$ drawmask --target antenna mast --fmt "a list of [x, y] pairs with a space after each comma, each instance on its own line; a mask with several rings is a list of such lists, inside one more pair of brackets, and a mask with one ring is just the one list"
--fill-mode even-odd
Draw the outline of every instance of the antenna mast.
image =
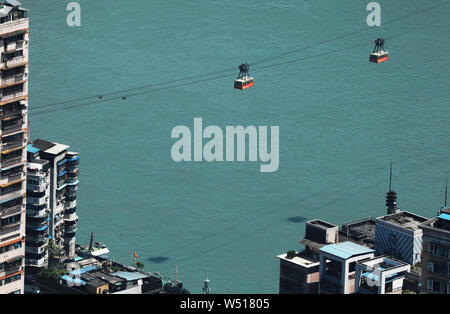
[[204, 281], [203, 293], [205, 294], [209, 294], [211, 289], [209, 287], [210, 279], [209, 281], [208, 276], [206, 273], [206, 279]]

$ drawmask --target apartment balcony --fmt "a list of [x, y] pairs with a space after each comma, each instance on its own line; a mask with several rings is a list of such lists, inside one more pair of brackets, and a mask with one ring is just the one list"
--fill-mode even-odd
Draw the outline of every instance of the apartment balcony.
[[28, 63], [28, 59], [26, 56], [22, 55], [23, 56], [19, 56], [12, 58], [13, 59], [3, 61], [0, 65], [0, 70], [3, 70], [17, 67], [25, 65]]
[[68, 177], [66, 179], [66, 183], [69, 184], [78, 184], [78, 174], [73, 174], [69, 173]]
[[15, 191], [14, 191], [2, 194], [1, 196], [0, 194], [0, 202], [11, 200], [16, 198], [23, 197], [25, 194], [23, 190], [17, 190]]
[[26, 266], [39, 267], [46, 267], [48, 263], [48, 258], [44, 257], [40, 258], [42, 259], [36, 259], [26, 258], [25, 260], [25, 264]]
[[5, 225], [1, 225], [0, 228], [0, 230], [3, 230], [12, 228], [21, 224], [23, 222], [20, 220], [18, 221], [16, 221]]
[[2, 167], [6, 167], [14, 165], [19, 164], [22, 162], [22, 156], [17, 156], [19, 157], [9, 158], [11, 159], [2, 160], [1, 163]]
[[20, 138], [22, 139], [17, 139], [12, 141], [6, 142], [2, 142], [1, 145], [1, 151], [5, 151], [19, 147], [24, 147], [25, 143], [26, 145], [26, 139], [24, 138]]
[[0, 106], [0, 118], [2, 119], [7, 118], [14, 115], [19, 116], [23, 116], [24, 114], [24, 110], [26, 109], [27, 105], [27, 101], [25, 100], [22, 100], [14, 102], [14, 101], [4, 105]]
[[0, 176], [0, 186], [5, 185], [9, 183], [18, 182], [22, 180], [23, 181], [25, 180], [25, 176], [26, 176], [24, 171], [22, 171], [22, 168], [19, 168], [18, 171], [11, 172], [7, 174]]
[[42, 193], [46, 191], [47, 187], [47, 183], [37, 184], [31, 184], [27, 183], [27, 191], [29, 192], [38, 193]]
[[12, 75], [1, 79], [0, 82], [0, 88], [4, 88], [12, 86], [23, 83], [27, 80], [27, 75], [26, 73], [22, 73], [20, 74]]
[[70, 197], [68, 197], [65, 202], [65, 208], [75, 208], [76, 206], [76, 198]]
[[78, 229], [76, 224], [71, 226], [66, 226], [65, 229], [65, 233], [67, 234], [71, 234], [69, 235], [68, 236], [68, 237], [72, 237], [72, 235], [70, 235], [76, 233]]
[[18, 90], [16, 91], [10, 92], [6, 94], [3, 94], [0, 99], [0, 102], [8, 102], [8, 101], [13, 99], [22, 97], [26, 95], [25, 91], [23, 90]]
[[43, 206], [47, 205], [48, 197], [45, 195], [41, 196], [43, 197], [33, 197], [27, 196], [27, 204], [29, 204], [35, 206]]
[[28, 216], [26, 220], [26, 226], [27, 234], [29, 229], [31, 232], [30, 234], [35, 232], [39, 234], [39, 233], [47, 230], [49, 218], [44, 216], [45, 217], [30, 217]]
[[78, 189], [78, 185], [67, 185], [66, 191], [66, 195], [67, 197], [76, 198]]
[[16, 33], [23, 33], [27, 31], [29, 27], [29, 18], [21, 18], [21, 19], [14, 21], [7, 22], [2, 24], [0, 24], [0, 33], [2, 37], [5, 37], [5, 35], [12, 35]]
[[27, 242], [32, 242], [36, 244], [43, 245], [49, 244], [48, 243], [48, 235], [44, 234], [38, 235], [28, 235], [27, 233]]
[[74, 155], [69, 157], [68, 160], [67, 165], [68, 169], [74, 169], [78, 167], [79, 163], [79, 155]]
[[39, 218], [48, 217], [48, 215], [50, 211], [47, 207], [43, 207], [42, 209], [30, 209], [33, 207], [29, 206], [28, 206], [26, 210], [26, 214], [28, 217], [35, 218]]
[[5, 217], [20, 213], [22, 211], [23, 207], [23, 205], [21, 204], [5, 209], [0, 209], [0, 219], [4, 217]]
[[[43, 238], [44, 238], [47, 237], [48, 239], [48, 226], [45, 225], [45, 226], [37, 228], [38, 227], [29, 227], [27, 226], [26, 232], [27, 236], [27, 242], [31, 242], [31, 241], [28, 237], [35, 238], [39, 238], [36, 242], [43, 242]], [[42, 237], [42, 239], [40, 238], [41, 237]]]
[[47, 249], [46, 248], [44, 245], [37, 245], [36, 243], [28, 241], [28, 239], [27, 238], [25, 246], [25, 250], [26, 256], [30, 254], [45, 254]]
[[0, 277], [6, 277], [17, 273], [21, 271], [24, 268], [20, 265], [21, 266], [14, 265], [16, 266], [7, 266], [4, 270], [0, 271]]
[[42, 193], [46, 191], [48, 185], [47, 180], [43, 179], [45, 180], [40, 181], [38, 184], [32, 183], [27, 182], [27, 192], [38, 193]]
[[78, 219], [76, 219], [72, 221], [66, 221], [64, 230], [65, 230], [66, 233], [75, 233], [77, 230], [78, 223]]
[[76, 222], [78, 219], [79, 218], [75, 212], [69, 214], [66, 210], [66, 212], [64, 216], [64, 220], [67, 222]]
[[21, 131], [25, 122], [24, 121], [22, 118], [22, 116], [19, 117], [21, 118], [17, 118], [16, 120], [11, 119], [12, 117], [7, 118], [3, 118], [1, 121], [2, 121], [2, 128], [1, 128], [3, 135], [15, 132]]

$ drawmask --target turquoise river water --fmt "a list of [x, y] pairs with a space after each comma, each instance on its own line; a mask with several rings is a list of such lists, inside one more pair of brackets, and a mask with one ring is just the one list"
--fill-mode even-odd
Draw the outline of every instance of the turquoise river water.
[[[71, 149], [80, 153], [80, 186], [77, 209], [80, 219], [77, 243], [87, 244], [90, 230], [95, 230], [96, 239], [105, 242], [116, 260], [131, 264], [133, 251], [137, 252], [147, 271], [158, 271], [173, 278], [177, 264], [179, 278], [191, 292], [200, 293], [207, 272], [213, 293], [278, 293], [279, 264], [276, 256], [290, 249], [300, 249], [306, 219], [319, 218], [338, 224], [369, 216], [376, 217], [385, 214], [384, 198], [388, 188], [389, 165], [391, 158], [394, 166], [393, 186], [398, 195], [399, 208], [432, 217], [443, 202], [445, 176], [449, 173], [450, 150], [449, 146], [450, 4], [399, 20], [395, 20], [446, 1], [382, 0], [382, 27], [369, 28], [366, 23], [368, 1], [354, 0], [246, 0], [148, 0], [81, 0], [81, 27], [69, 27], [66, 23], [68, 1], [21, 0], [30, 11], [30, 122], [32, 139], [41, 138], [70, 145]], [[280, 126], [280, 166], [276, 173], [260, 173], [259, 162], [207, 162], [175, 163], [171, 157], [171, 129], [177, 125], [188, 125], [192, 131], [194, 117], [202, 117], [204, 125]], [[149, 92], [150, 88], [120, 93], [111, 101], [90, 100], [45, 107], [41, 106], [198, 75], [191, 84]], [[251, 64], [266, 59], [264, 63], [254, 65], [255, 86], [243, 92], [232, 88], [238, 65], [243, 62]], [[368, 61], [376, 36], [386, 37], [386, 49], [390, 51], [390, 61], [376, 65]], [[229, 72], [214, 75], [210, 80], [200, 75], [225, 69]], [[319, 45], [314, 44], [330, 39], [338, 39]], [[296, 49], [300, 50], [288, 55], [278, 56]]]

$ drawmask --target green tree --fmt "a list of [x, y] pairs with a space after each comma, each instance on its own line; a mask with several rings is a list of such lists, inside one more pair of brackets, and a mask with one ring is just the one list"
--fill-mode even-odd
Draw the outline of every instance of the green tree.
[[144, 267], [144, 263], [143, 263], [140, 261], [136, 261], [136, 262], [135, 264], [137, 269], [142, 270]]
[[63, 275], [64, 276], [67, 272], [67, 270], [63, 268], [59, 267], [49, 267], [42, 269], [42, 270], [39, 274], [40, 277], [48, 279], [55, 281], [59, 281]]
[[295, 250], [289, 250], [287, 253], [286, 257], [287, 259], [291, 259], [297, 256], [297, 254]]

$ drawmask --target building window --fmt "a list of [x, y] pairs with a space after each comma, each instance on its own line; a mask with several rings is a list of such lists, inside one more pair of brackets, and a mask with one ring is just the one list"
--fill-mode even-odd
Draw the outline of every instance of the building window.
[[429, 249], [429, 254], [436, 255], [434, 256], [439, 256], [444, 258], [448, 258], [449, 256], [449, 249], [445, 247], [440, 246], [435, 244], [431, 244], [431, 242], [428, 247]]
[[1, 247], [0, 248], [0, 254], [5, 253], [9, 251], [11, 251], [19, 248], [22, 247], [22, 243], [20, 240], [19, 242]]
[[12, 276], [2, 280], [0, 280], [0, 286], [6, 285], [16, 281], [21, 280], [21, 274], [17, 274], [17, 275]]
[[430, 293], [441, 293], [441, 285], [440, 281], [439, 281], [428, 279], [427, 282], [427, 291]]
[[436, 273], [438, 274], [445, 275], [449, 274], [448, 270], [449, 272], [448, 265], [446, 268], [446, 265], [441, 263], [433, 262], [432, 261], [428, 263], [428, 271], [432, 273]]

